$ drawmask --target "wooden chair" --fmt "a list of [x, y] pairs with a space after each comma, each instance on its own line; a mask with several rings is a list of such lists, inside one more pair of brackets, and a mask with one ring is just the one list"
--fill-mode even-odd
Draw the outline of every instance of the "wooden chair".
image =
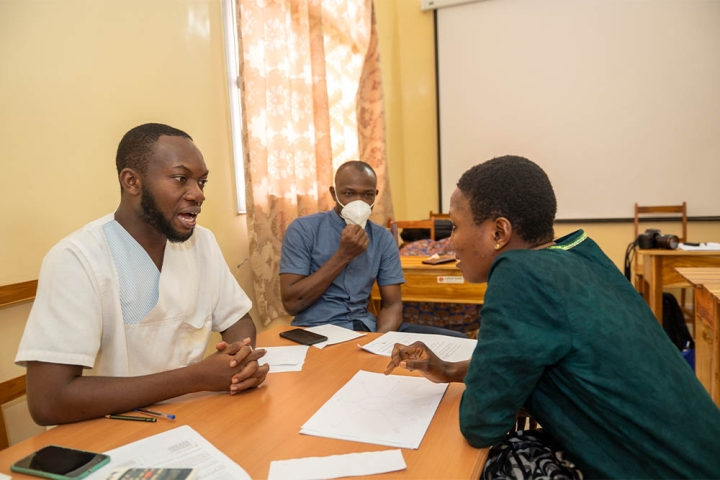
[[450, 216], [449, 213], [436, 213], [431, 210], [429, 213], [429, 218], [433, 219], [439, 219], [450, 220]]
[[539, 425], [537, 421], [522, 407], [516, 415], [516, 420], [514, 425], [509, 432], [510, 433], [523, 430], [533, 430], [538, 429]]
[[26, 376], [24, 375], [0, 383], [0, 450], [7, 448], [9, 444], [4, 417], [2, 410], [2, 405], [25, 395], [26, 391]]
[[392, 232], [395, 239], [399, 246], [401, 244], [398, 232], [403, 229], [428, 229], [430, 232], [430, 238], [435, 241], [435, 224], [433, 219], [406, 221], [393, 221], [392, 219], [388, 219], [388, 229]]
[[[671, 233], [677, 235], [681, 243], [687, 241], [687, 207], [685, 201], [681, 205], [657, 206], [639, 206], [636, 202], [634, 208], [635, 212], [634, 217], [634, 239], [637, 239], [640, 233], [640, 223], [649, 216], [677, 219], [681, 226], [681, 230], [680, 235], [673, 231], [663, 232], [661, 233]], [[645, 287], [646, 283], [643, 277], [642, 266], [640, 263], [639, 256], [636, 254], [633, 262], [634, 278], [635, 288], [646, 298], [647, 294]], [[685, 304], [685, 289], [690, 288], [690, 284], [686, 282], [680, 282], [675, 284], [664, 285], [669, 289], [681, 289], [681, 298], [680, 302], [684, 312], [692, 318], [691, 312], [686, 309]]]

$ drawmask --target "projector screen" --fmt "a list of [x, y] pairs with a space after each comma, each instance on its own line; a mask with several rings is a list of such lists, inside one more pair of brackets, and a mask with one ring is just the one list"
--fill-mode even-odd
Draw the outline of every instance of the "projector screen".
[[643, 205], [688, 204], [689, 217], [719, 216], [720, 208], [720, 1], [684, 0], [489, 0], [437, 10], [437, 35], [441, 192], [442, 211], [448, 211], [449, 199], [461, 174], [475, 164], [505, 154], [523, 155], [541, 165], [551, 178], [558, 201], [558, 219], [573, 220], [633, 218], [635, 201]]

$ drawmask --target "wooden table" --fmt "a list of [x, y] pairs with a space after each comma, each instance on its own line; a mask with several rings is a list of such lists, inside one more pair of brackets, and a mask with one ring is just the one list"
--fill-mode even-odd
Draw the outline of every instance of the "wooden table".
[[685, 281], [677, 272], [676, 268], [693, 267], [720, 267], [720, 251], [692, 251], [657, 249], [637, 249], [636, 255], [643, 255], [643, 276], [647, 284], [647, 301], [649, 305], [659, 322], [662, 322], [662, 294], [664, 286]]
[[[357, 343], [365, 344], [380, 335], [371, 333], [360, 339], [319, 349], [310, 346], [302, 372], [270, 373], [265, 383], [258, 389], [238, 395], [204, 393], [182, 397], [167, 405], [157, 406], [153, 409], [177, 414], [177, 421], [159, 420], [155, 423], [127, 422], [102, 418], [54, 428], [0, 452], [0, 473], [10, 474], [10, 464], [49, 443], [94, 451], [103, 452], [181, 425], [189, 425], [246, 470], [252, 478], [268, 478], [270, 461], [315, 456], [385, 450], [391, 447], [323, 438], [299, 434], [300, 428], [316, 411], [360, 369], [373, 372], [383, 372], [389, 358], [371, 354], [358, 348]], [[458, 478], [478, 479], [487, 456], [487, 449], [476, 449], [469, 446], [460, 433], [458, 408], [464, 384], [450, 384], [418, 450], [402, 449], [407, 469], [370, 477], [378, 479]], [[276, 327], [258, 335], [258, 346], [293, 345], [290, 341], [280, 338], [278, 333], [290, 327]], [[13, 479], [37, 478], [13, 473]]]
[[720, 407], [720, 268], [678, 268], [676, 272], [694, 286], [694, 304], [695, 364], [696, 374], [699, 380], [708, 391], [716, 404]]
[[[402, 301], [417, 302], [428, 302], [474, 304], [483, 304], [486, 284], [472, 284], [465, 281], [455, 262], [437, 265], [429, 265], [421, 263], [427, 256], [400, 256], [405, 282], [401, 287]], [[379, 311], [381, 298], [377, 283], [372, 287], [371, 298], [375, 313]]]

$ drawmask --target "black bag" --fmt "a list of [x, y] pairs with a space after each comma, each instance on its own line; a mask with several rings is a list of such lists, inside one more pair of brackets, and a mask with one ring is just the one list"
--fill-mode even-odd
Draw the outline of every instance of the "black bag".
[[452, 230], [452, 221], [444, 219], [436, 219], [435, 222], [435, 232], [436, 240], [440, 240], [451, 236]]
[[[430, 239], [430, 229], [414, 228], [409, 228], [407, 229], [403, 229], [400, 234], [401, 239], [405, 242], [410, 242], [423, 239]], [[452, 232], [452, 223], [450, 220], [440, 219], [435, 219], [435, 240], [440, 240], [449, 237]]]
[[681, 351], [694, 348], [694, 342], [688, 330], [682, 310], [675, 296], [670, 293], [663, 293], [663, 328], [671, 340], [678, 348]]

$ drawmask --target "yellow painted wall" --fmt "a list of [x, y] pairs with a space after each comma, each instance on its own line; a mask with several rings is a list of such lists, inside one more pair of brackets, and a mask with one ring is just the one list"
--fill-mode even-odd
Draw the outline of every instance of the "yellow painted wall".
[[[219, 0], [56, 0], [50, 1], [0, 0], [0, 137], [3, 186], [0, 190], [0, 203], [5, 204], [0, 239], [0, 286], [37, 278], [42, 257], [58, 240], [88, 222], [115, 210], [120, 197], [114, 162], [115, 151], [120, 138], [128, 129], [145, 122], [164, 122], [184, 130], [192, 136], [203, 153], [211, 174], [200, 223], [214, 231], [227, 261], [244, 290], [254, 299], [248, 264], [235, 269], [248, 255], [245, 217], [236, 214], [228, 113], [221, 9]], [[0, 382], [24, 372], [12, 363], [30, 306], [26, 304], [0, 309]], [[19, 404], [6, 408], [12, 442], [29, 434]]]
[[405, 220], [427, 218], [429, 211], [438, 211], [438, 186], [435, 66], [434, 53], [434, 29], [432, 13], [422, 12], [419, 7], [419, 0], [375, 0], [375, 9], [378, 28], [386, 119], [387, 152], [392, 195], [396, 219]]

